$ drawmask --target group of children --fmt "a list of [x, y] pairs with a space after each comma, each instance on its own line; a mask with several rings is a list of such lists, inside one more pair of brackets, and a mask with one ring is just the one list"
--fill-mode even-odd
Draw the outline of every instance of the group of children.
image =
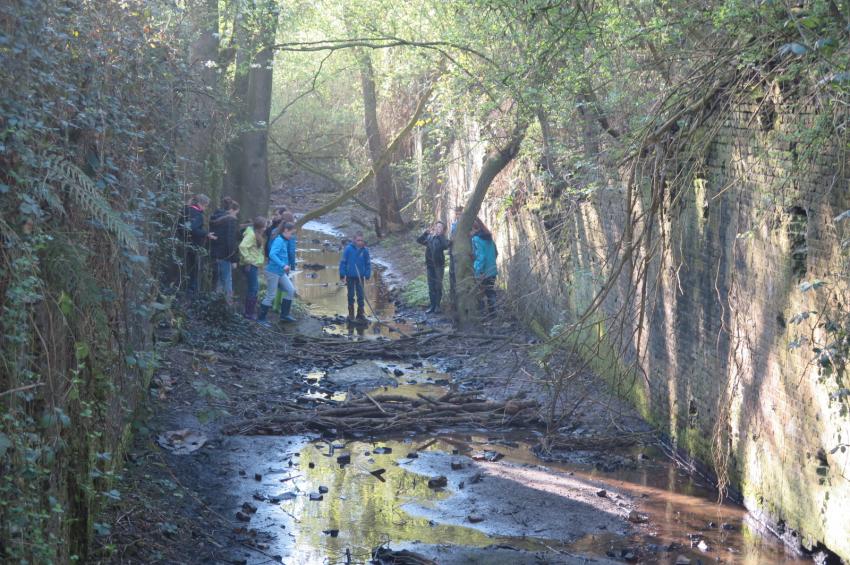
[[[270, 221], [262, 216], [256, 216], [250, 224], [240, 225], [238, 220], [239, 204], [230, 197], [223, 197], [219, 208], [212, 213], [208, 231], [204, 226], [204, 213], [211, 201], [206, 195], [198, 194], [190, 197], [184, 207], [178, 229], [184, 241], [186, 267], [188, 278], [188, 295], [195, 296], [198, 291], [202, 249], [207, 249], [214, 264], [215, 289], [224, 295], [228, 303], [232, 303], [233, 293], [232, 271], [239, 266], [246, 280], [243, 316], [268, 325], [268, 315], [280, 292], [280, 321], [286, 323], [297, 321], [291, 314], [296, 292], [291, 276], [296, 267], [296, 255], [297, 241], [294, 215], [284, 207], [277, 207]], [[366, 323], [364, 281], [371, 277], [371, 258], [362, 233], [358, 232], [343, 251], [338, 274], [348, 290], [348, 321], [354, 323]], [[259, 295], [259, 279], [261, 270], [265, 276], [266, 292], [257, 310]]]
[[[295, 271], [297, 241], [294, 215], [284, 207], [277, 207], [270, 221], [262, 216], [255, 217], [250, 224], [240, 225], [238, 217], [240, 206], [231, 197], [224, 197], [219, 208], [211, 214], [209, 231], [204, 228], [204, 212], [211, 202], [207, 196], [198, 193], [188, 200], [183, 210], [180, 227], [185, 243], [189, 295], [197, 295], [201, 256], [200, 249], [208, 247], [210, 258], [214, 261], [215, 287], [231, 304], [233, 296], [232, 271], [240, 265], [246, 281], [243, 316], [268, 325], [268, 315], [280, 292], [280, 321], [285, 323], [295, 322], [291, 309], [297, 292], [290, 275]], [[426, 247], [426, 268], [430, 303], [427, 313], [439, 313], [443, 296], [443, 281], [445, 270], [445, 252], [449, 251], [452, 301], [455, 288], [455, 259], [452, 249], [457, 223], [464, 209], [458, 206], [455, 210], [456, 217], [451, 227], [451, 238], [447, 237], [445, 223], [438, 221], [416, 239]], [[357, 232], [343, 250], [339, 266], [340, 281], [347, 286], [348, 321], [355, 324], [366, 323], [364, 282], [372, 277], [371, 257], [362, 232]], [[480, 219], [476, 218], [470, 233], [473, 269], [485, 304], [490, 314], [496, 314], [495, 283], [498, 272], [496, 265], [497, 250], [491, 233]], [[266, 291], [258, 309], [260, 271], [265, 275]]]
[[[204, 228], [204, 212], [211, 200], [205, 195], [199, 194], [190, 197], [183, 210], [178, 230], [184, 238], [186, 267], [188, 278], [187, 292], [194, 297], [198, 291], [202, 249], [207, 249], [214, 265], [215, 289], [224, 295], [229, 304], [233, 298], [232, 271], [239, 266], [245, 276], [246, 284], [243, 312], [245, 317], [267, 324], [268, 313], [274, 303], [278, 290], [282, 291], [280, 306], [280, 321], [295, 322], [291, 312], [296, 290], [288, 274], [295, 269], [296, 245], [294, 217], [285, 207], [277, 208], [271, 221], [262, 216], [255, 217], [250, 224], [240, 225], [238, 218], [239, 204], [230, 197], [223, 197], [219, 208], [212, 213], [208, 230]], [[267, 291], [257, 310], [259, 290], [259, 277], [262, 269], [265, 277]]]

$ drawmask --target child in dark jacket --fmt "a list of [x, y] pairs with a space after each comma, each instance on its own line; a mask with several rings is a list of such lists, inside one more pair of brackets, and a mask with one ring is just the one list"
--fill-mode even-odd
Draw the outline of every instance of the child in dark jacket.
[[[371, 262], [369, 250], [366, 246], [362, 232], [357, 232], [352, 240], [343, 251], [339, 268], [340, 279], [347, 285], [348, 317], [348, 322], [366, 322], [366, 317], [364, 311], [365, 296], [364, 281], [371, 277]], [[354, 312], [355, 296], [358, 308], [356, 318]]]
[[227, 209], [222, 208], [216, 211], [211, 218], [210, 225], [217, 238], [210, 246], [210, 256], [215, 261], [216, 283], [215, 291], [224, 293], [229, 304], [232, 300], [233, 294], [232, 272], [233, 266], [238, 261], [238, 236], [239, 229], [238, 220], [239, 204], [228, 197], [226, 203], [223, 199], [223, 205], [228, 205]]
[[444, 222], [436, 221], [430, 230], [423, 232], [417, 239], [418, 243], [426, 246], [426, 267], [430, 304], [427, 313], [439, 313], [442, 299], [445, 262], [445, 250], [449, 248], [449, 243], [445, 236], [446, 229]]
[[208, 232], [204, 227], [204, 211], [211, 201], [205, 194], [198, 194], [191, 197], [182, 211], [178, 227], [178, 233], [183, 240], [185, 253], [184, 262], [188, 278], [187, 294], [191, 297], [196, 297], [199, 287], [200, 262], [207, 240], [214, 241], [216, 236]]

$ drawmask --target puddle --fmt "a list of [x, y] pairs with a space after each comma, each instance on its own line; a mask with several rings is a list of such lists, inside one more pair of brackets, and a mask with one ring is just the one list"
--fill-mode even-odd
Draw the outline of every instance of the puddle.
[[[673, 564], [680, 555], [696, 563], [718, 562], [751, 565], [766, 563], [793, 565], [812, 562], [786, 554], [780, 542], [758, 535], [748, 526], [744, 509], [730, 504], [716, 505], [713, 491], [683, 473], [658, 450], [642, 450], [649, 458], [636, 459], [635, 466], [605, 473], [587, 465], [541, 464], [531, 450], [532, 440], [515, 435], [444, 434], [433, 438], [426, 435], [376, 442], [264, 437], [234, 437], [234, 465], [246, 472], [235, 477], [232, 490], [240, 502], [251, 501], [259, 508], [247, 527], [258, 530], [267, 555], [280, 555], [286, 563], [327, 563], [366, 563], [372, 549], [383, 543], [440, 557], [440, 563], [456, 561], [443, 558], [454, 553], [471, 563], [524, 563], [536, 551], [558, 551], [558, 555], [591, 556], [598, 562], [621, 562], [630, 551], [643, 563]], [[648, 524], [635, 526], [625, 519], [633, 509], [648, 516]], [[428, 488], [429, 477], [446, 475], [447, 488]], [[690, 546], [704, 539], [707, 552]], [[428, 383], [398, 388], [411, 392]], [[249, 562], [259, 563], [265, 560], [248, 553]], [[340, 465], [338, 457], [350, 455], [350, 463]], [[470, 516], [483, 519], [470, 524]]]
[[418, 398], [422, 395], [436, 398], [448, 392], [449, 376], [428, 362], [402, 363], [387, 361], [375, 361], [370, 360], [357, 362], [333, 372], [333, 378], [328, 378], [326, 370], [315, 368], [298, 372], [309, 389], [299, 397], [306, 400], [342, 402], [347, 398], [348, 392], [386, 393], [411, 398]]
[[[259, 530], [268, 555], [280, 555], [286, 563], [325, 563], [346, 562], [348, 549], [352, 563], [367, 563], [373, 548], [389, 541], [393, 544], [412, 543], [465, 546], [475, 548], [504, 545], [520, 549], [543, 550], [546, 544], [538, 540], [489, 535], [481, 530], [461, 525], [442, 523], [406, 512], [404, 506], [413, 503], [426, 509], [453, 497], [448, 490], [428, 488], [428, 477], [412, 471], [397, 463], [425, 443], [428, 439], [381, 441], [376, 443], [356, 442], [312, 443], [305, 438], [244, 438], [234, 438], [238, 462], [244, 466], [247, 458], [255, 464], [236, 478], [235, 486], [240, 501], [250, 501], [258, 508], [247, 527]], [[423, 450], [423, 454], [450, 452], [453, 447], [449, 442], [437, 441]], [[342, 466], [336, 461], [340, 455], [350, 455], [350, 463]], [[265, 562], [255, 554], [248, 553], [249, 562]], [[389, 448], [390, 453], [375, 453], [378, 447]], [[261, 477], [260, 482], [253, 479], [257, 472]]]

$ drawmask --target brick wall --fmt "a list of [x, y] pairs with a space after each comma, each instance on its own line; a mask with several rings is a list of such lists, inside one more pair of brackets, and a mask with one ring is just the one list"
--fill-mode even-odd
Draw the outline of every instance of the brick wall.
[[[615, 320], [594, 317], [584, 332], [590, 343], [603, 336], [602, 347], [581, 349], [599, 373], [627, 393], [643, 414], [682, 449], [709, 465], [714, 461], [712, 440], [720, 421], [721, 445], [728, 449], [729, 478], [754, 513], [784, 529], [788, 541], [810, 549], [821, 544], [850, 561], [850, 449], [841, 446], [850, 443], [850, 397], [842, 396], [841, 376], [824, 374], [814, 362], [813, 344], [828, 339], [815, 314], [797, 324], [795, 316], [807, 311], [847, 311], [848, 283], [838, 270], [844, 259], [839, 242], [850, 230], [832, 220], [850, 206], [845, 153], [839, 140], [811, 148], [798, 133], [814, 127], [823, 115], [792, 108], [775, 95], [759, 104], [739, 102], [728, 115], [711, 125], [708, 150], [699, 156], [698, 177], [675, 205], [668, 197], [664, 218], [655, 228], [667, 234], [663, 253], [656, 253], [648, 268], [647, 315], [638, 345], [634, 322], [638, 310], [630, 299], [641, 281], [623, 273], [604, 304], [604, 311]], [[560, 198], [558, 202], [534, 197], [543, 190], [527, 169], [518, 164], [502, 174], [488, 197], [482, 213], [496, 232], [507, 293], [524, 317], [547, 328], [577, 318], [609, 274], [625, 222], [625, 190], [616, 179], [583, 200]], [[473, 178], [481, 162], [458, 155], [448, 178], [456, 202], [471, 186], [458, 180]], [[639, 353], [643, 378], [624, 378], [623, 370]], [[803, 293], [801, 283], [820, 279], [828, 284]], [[810, 336], [799, 348], [788, 347], [800, 334]], [[626, 341], [613, 339], [623, 319]], [[504, 212], [507, 193], [514, 199], [514, 211]]]

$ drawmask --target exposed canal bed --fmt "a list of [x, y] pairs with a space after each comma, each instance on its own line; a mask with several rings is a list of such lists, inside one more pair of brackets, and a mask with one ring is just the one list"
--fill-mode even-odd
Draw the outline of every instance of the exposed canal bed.
[[[325, 231], [303, 231], [299, 236], [299, 268], [294, 277], [303, 309], [299, 324], [267, 331], [240, 319], [218, 328], [206, 310], [192, 314], [205, 322], [190, 321], [185, 343], [175, 346], [164, 360], [152, 391], [153, 413], [145, 425], [153, 439], [170, 430], [186, 429], [205, 438], [202, 447], [181, 456], [138, 438], [121, 488], [130, 510], [118, 504], [115, 521], [101, 537], [115, 562], [262, 563], [315, 564], [368, 562], [376, 548], [405, 549], [440, 563], [663, 563], [798, 564], [812, 560], [787, 553], [779, 540], [756, 533], [741, 506], [717, 502], [717, 492], [679, 466], [650, 440], [628, 448], [601, 444], [592, 449], [564, 451], [555, 462], [540, 446], [543, 429], [441, 429], [430, 425], [392, 436], [378, 428], [353, 438], [327, 429], [325, 434], [268, 436], [224, 435], [221, 428], [234, 420], [287, 411], [286, 406], [313, 408], [340, 406], [365, 393], [436, 399], [452, 389], [496, 396], [520, 389], [537, 387], [533, 364], [521, 335], [486, 349], [476, 341], [424, 359], [415, 350], [405, 359], [370, 358], [312, 362], [282, 352], [298, 353], [297, 336], [339, 340], [356, 346], [420, 332], [444, 323], [397, 307], [379, 270], [367, 286], [370, 324], [356, 329], [337, 316], [346, 312], [345, 289], [338, 285], [339, 238]], [[602, 403], [591, 397], [582, 417], [578, 411], [569, 433], [590, 437], [630, 433], [626, 420], [599, 414]]]

